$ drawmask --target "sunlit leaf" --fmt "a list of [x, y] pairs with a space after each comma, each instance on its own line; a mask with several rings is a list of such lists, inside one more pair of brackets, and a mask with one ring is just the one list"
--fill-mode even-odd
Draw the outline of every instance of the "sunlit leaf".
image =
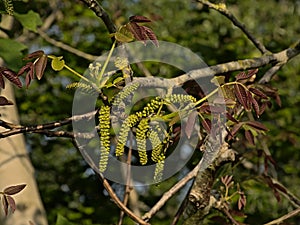
[[116, 32], [114, 36], [115, 36], [116, 40], [120, 42], [125, 43], [132, 41], [134, 38], [134, 37], [129, 28], [128, 29], [128, 25], [125, 25], [123, 26]]
[[15, 12], [14, 15], [17, 20], [21, 23], [23, 27], [31, 31], [36, 32], [37, 32], [37, 27], [41, 25], [42, 25], [42, 21], [38, 13], [35, 12], [31, 10], [26, 14], [20, 14]]
[[65, 65], [65, 61], [64, 61], [62, 56], [58, 57], [54, 56], [53, 60], [52, 58], [51, 67], [54, 69], [52, 70], [59, 71], [63, 69]]
[[37, 79], [40, 80], [44, 74], [45, 69], [47, 64], [47, 55], [43, 54], [38, 60], [37, 62], [36, 60], [35, 66], [35, 70]]

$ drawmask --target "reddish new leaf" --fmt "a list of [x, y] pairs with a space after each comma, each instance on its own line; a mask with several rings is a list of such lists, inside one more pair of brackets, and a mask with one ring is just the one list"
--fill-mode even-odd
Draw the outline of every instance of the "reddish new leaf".
[[2, 96], [0, 96], [0, 106], [9, 105], [13, 105], [13, 102], [9, 100]]
[[8, 202], [5, 195], [2, 197], [2, 203], [4, 211], [6, 216], [8, 215]]
[[41, 56], [38, 60], [38, 61], [35, 62], [35, 70], [37, 79], [40, 80], [44, 74], [44, 71], [46, 67], [47, 63], [47, 57], [45, 54]]
[[247, 121], [246, 124], [258, 130], [263, 131], [268, 131], [268, 128], [266, 127], [261, 123], [257, 121]]
[[[17, 75], [15, 72], [9, 69], [4, 67], [0, 67], [0, 73], [3, 77], [4, 76], [11, 82], [20, 88], [22, 87], [22, 84]], [[1, 84], [4, 89], [4, 84], [5, 83]], [[2, 79], [2, 82], [0, 82], [1, 83], [4, 81]]]
[[33, 59], [38, 58], [45, 54], [44, 51], [40, 50], [34, 52], [29, 54], [22, 59], [24, 60], [29, 60]]
[[149, 27], [142, 26], [145, 32], [145, 33], [149, 40], [151, 40], [152, 43], [157, 47], [159, 47], [159, 44], [157, 38], [155, 34], [152, 30], [153, 29], [147, 28]]
[[260, 108], [258, 102], [254, 99], [256, 98], [251, 97], [251, 102], [254, 109], [255, 113], [257, 117], [257, 119], [260, 115]]
[[245, 136], [246, 140], [252, 145], [255, 145], [254, 138], [254, 137], [251, 131], [247, 130], [245, 130]]
[[227, 119], [228, 119], [233, 122], [236, 123], [238, 123], [238, 119], [237, 121], [231, 114], [227, 112], [226, 115]]
[[4, 89], [5, 87], [4, 79], [3, 78], [1, 74], [0, 75], [0, 88]]
[[23, 190], [26, 186], [26, 184], [21, 184], [19, 185], [11, 186], [4, 189], [4, 193], [8, 195], [13, 195], [18, 193]]
[[249, 105], [248, 95], [244, 87], [239, 84], [235, 84], [234, 86], [235, 92], [235, 94], [237, 98], [240, 103], [246, 110], [250, 110], [249, 106], [250, 104]]
[[148, 18], [144, 16], [137, 15], [129, 17], [129, 21], [131, 22], [140, 23], [145, 23], [150, 22], [152, 21]]
[[226, 186], [228, 186], [232, 180], [233, 176], [234, 175], [227, 175], [223, 177], [221, 177], [221, 182]]
[[238, 202], [238, 209], [241, 210], [246, 206], [246, 195], [242, 192], [240, 193], [238, 194], [240, 194]]
[[249, 90], [249, 91], [253, 93], [259, 97], [263, 99], [268, 99], [268, 96], [260, 90], [259, 89], [250, 87]]
[[185, 128], [185, 132], [188, 138], [189, 140], [191, 136], [191, 135], [195, 128], [195, 125], [196, 119], [198, 115], [199, 114], [195, 111], [193, 111], [193, 112], [189, 114], [187, 122]]
[[141, 25], [140, 27], [137, 23], [131, 22], [130, 21], [128, 28], [129, 26], [130, 31], [131, 31], [135, 38], [136, 39], [144, 42], [144, 44], [146, 44], [145, 40], [147, 40], [147, 36], [145, 32], [145, 31]]
[[242, 123], [238, 123], [234, 125], [231, 131], [231, 135], [234, 136], [236, 135], [240, 128], [241, 128], [243, 124]]
[[253, 69], [255, 70], [251, 70], [247, 72], [240, 72], [236, 77], [236, 81], [239, 81], [248, 79], [255, 75], [257, 73], [258, 69]]
[[16, 209], [16, 205], [15, 201], [11, 196], [7, 195], [5, 196], [6, 198], [9, 206], [10, 206], [12, 214], [13, 213], [14, 213]]
[[201, 123], [204, 128], [207, 132], [208, 133], [212, 132], [211, 131], [211, 121], [210, 120], [206, 118], [207, 119], [202, 120]]

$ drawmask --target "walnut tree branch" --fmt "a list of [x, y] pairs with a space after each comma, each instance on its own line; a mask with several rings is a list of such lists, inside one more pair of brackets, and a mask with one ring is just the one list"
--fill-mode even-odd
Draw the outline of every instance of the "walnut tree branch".
[[242, 30], [242, 31], [247, 37], [255, 46], [262, 54], [268, 53], [269, 52], [266, 48], [260, 41], [255, 38], [253, 34], [252, 34], [247, 30], [245, 25], [240, 22], [239, 21], [226, 7], [225, 3], [214, 4], [207, 0], [199, 0], [197, 1], [219, 12], [226, 17], [236, 26]]

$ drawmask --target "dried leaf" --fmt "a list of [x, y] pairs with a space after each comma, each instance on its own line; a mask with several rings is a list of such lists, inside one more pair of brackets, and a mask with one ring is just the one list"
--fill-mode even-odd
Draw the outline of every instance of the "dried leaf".
[[4, 193], [8, 195], [13, 195], [18, 193], [23, 190], [26, 186], [26, 184], [21, 184], [19, 185], [11, 186], [4, 189]]
[[16, 209], [16, 205], [15, 201], [11, 196], [7, 195], [5, 196], [6, 198], [9, 206], [10, 206], [12, 214], [13, 213], [14, 213]]
[[194, 131], [195, 127], [196, 117], [197, 119], [198, 113], [195, 111], [193, 111], [193, 112], [189, 114], [187, 122], [185, 128], [185, 132], [188, 138], [189, 140], [191, 136], [193, 131]]
[[129, 17], [129, 21], [132, 22], [138, 23], [142, 23], [153, 22], [148, 18], [144, 16], [136, 15], [134, 16]]
[[9, 100], [2, 96], [0, 96], [0, 106], [9, 105], [13, 105], [13, 102]]

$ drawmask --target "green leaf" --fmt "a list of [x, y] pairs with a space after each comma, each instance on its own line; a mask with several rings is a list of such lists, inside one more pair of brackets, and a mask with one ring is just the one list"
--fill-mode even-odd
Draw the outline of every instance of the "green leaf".
[[75, 225], [66, 219], [66, 218], [59, 214], [57, 214], [57, 218], [56, 223], [55, 225]]
[[54, 69], [52, 70], [59, 71], [63, 69], [65, 65], [65, 61], [64, 61], [62, 56], [58, 57], [54, 56], [52, 61], [51, 63], [51, 67]]
[[31, 31], [36, 32], [37, 32], [37, 26], [42, 25], [42, 21], [39, 14], [31, 10], [26, 14], [20, 14], [15, 12], [14, 15], [17, 20], [21, 23], [23, 27]]
[[126, 25], [122, 26], [115, 34], [115, 37], [117, 41], [124, 43], [126, 43], [132, 41], [134, 39], [133, 35], [130, 31]]
[[22, 56], [23, 58], [22, 50], [23, 52], [26, 48], [27, 50], [27, 46], [14, 40], [0, 38], [0, 57], [2, 57], [6, 63], [9, 68], [13, 70], [17, 70], [22, 64]]

